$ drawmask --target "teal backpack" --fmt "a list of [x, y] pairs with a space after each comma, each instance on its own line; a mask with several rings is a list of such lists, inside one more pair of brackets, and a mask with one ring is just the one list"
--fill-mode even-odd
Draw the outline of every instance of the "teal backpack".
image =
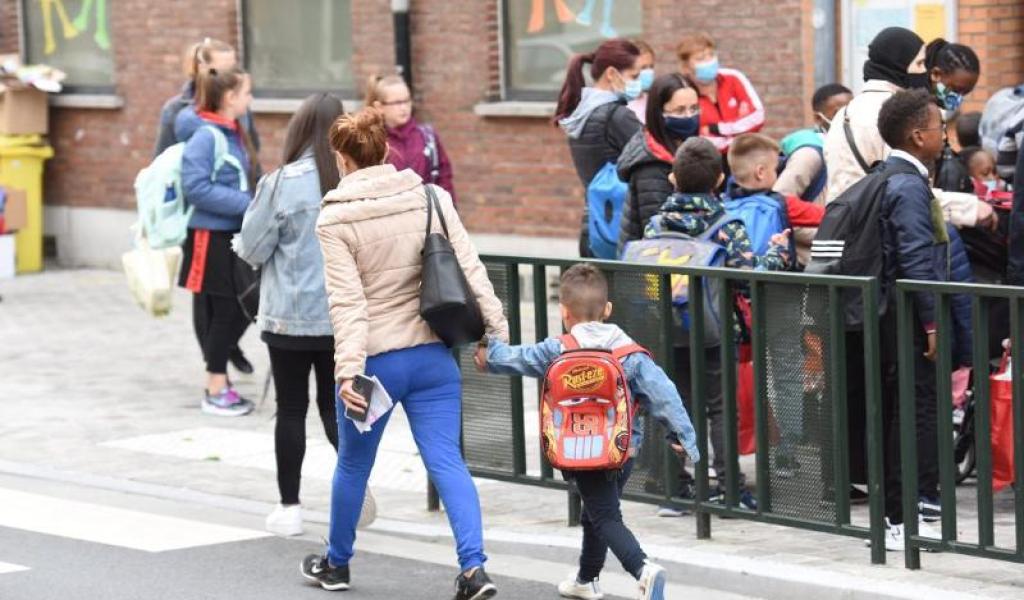
[[[187, 227], [194, 209], [184, 199], [181, 180], [181, 165], [186, 142], [181, 142], [169, 147], [154, 159], [152, 163], [139, 172], [134, 183], [139, 219], [138, 224], [139, 232], [153, 249], [160, 249], [179, 246], [184, 243], [187, 235]], [[214, 180], [223, 164], [229, 164], [239, 172], [241, 191], [248, 191], [248, 182], [244, 169], [236, 157], [230, 154], [226, 137], [220, 129], [211, 125], [205, 125], [201, 128], [211, 130], [214, 140], [214, 167], [210, 178]]]

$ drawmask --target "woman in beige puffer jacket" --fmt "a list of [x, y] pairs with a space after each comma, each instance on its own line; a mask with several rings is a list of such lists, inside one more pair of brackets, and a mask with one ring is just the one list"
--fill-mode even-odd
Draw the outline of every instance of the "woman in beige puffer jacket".
[[[359, 433], [342, 409], [366, 410], [366, 399], [352, 390], [352, 378], [359, 373], [377, 377], [396, 403], [402, 403], [427, 471], [445, 506], [456, 541], [461, 572], [456, 579], [457, 597], [465, 600], [492, 597], [497, 590], [483, 570], [482, 523], [478, 495], [460, 453], [461, 409], [461, 375], [452, 354], [419, 316], [422, 252], [427, 221], [425, 185], [412, 170], [398, 171], [386, 161], [388, 139], [382, 114], [372, 108], [341, 117], [332, 127], [330, 139], [343, 176], [337, 188], [326, 195], [316, 228], [325, 262], [325, 279], [335, 340], [336, 378], [343, 407], [339, 406], [339, 457], [334, 477], [328, 550], [325, 556], [309, 556], [303, 564], [303, 573], [327, 589], [347, 589], [356, 528], [368, 478], [390, 412], [377, 421], [369, 432]], [[454, 251], [480, 306], [488, 334], [507, 340], [508, 326], [501, 305], [447, 192], [435, 186]]]

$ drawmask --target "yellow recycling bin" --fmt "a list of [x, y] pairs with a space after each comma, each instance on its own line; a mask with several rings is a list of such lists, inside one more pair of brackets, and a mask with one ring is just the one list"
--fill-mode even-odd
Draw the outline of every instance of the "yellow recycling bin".
[[42, 188], [43, 162], [53, 156], [53, 148], [43, 143], [42, 137], [38, 135], [0, 135], [0, 187], [4, 187], [22, 190], [26, 193], [27, 207], [27, 226], [16, 234], [16, 271], [20, 273], [41, 271], [43, 267], [42, 235], [43, 231], [43, 201]]

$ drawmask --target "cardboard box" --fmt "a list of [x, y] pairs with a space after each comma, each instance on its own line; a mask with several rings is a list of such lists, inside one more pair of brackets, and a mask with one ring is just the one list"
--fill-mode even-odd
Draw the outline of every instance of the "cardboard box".
[[0, 235], [0, 280], [13, 278], [15, 275], [15, 235]]
[[27, 196], [26, 191], [13, 188], [5, 188], [6, 200], [3, 213], [5, 226], [3, 233], [10, 232], [16, 232], [27, 227], [28, 223]]
[[48, 130], [48, 95], [40, 90], [30, 87], [14, 87], [0, 83], [0, 134], [13, 135], [38, 134], [46, 134]]

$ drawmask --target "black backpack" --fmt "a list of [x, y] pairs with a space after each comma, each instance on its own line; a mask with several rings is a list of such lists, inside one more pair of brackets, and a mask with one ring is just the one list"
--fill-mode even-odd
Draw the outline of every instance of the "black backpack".
[[[870, 169], [867, 175], [845, 191], [826, 207], [826, 211], [811, 248], [811, 260], [805, 273], [878, 277], [883, 288], [879, 300], [879, 316], [884, 315], [887, 308], [888, 291], [883, 280], [884, 261], [882, 238], [882, 203], [888, 179], [897, 173], [921, 175], [915, 167], [904, 161], [895, 161], [891, 163], [878, 163]], [[845, 288], [841, 295], [845, 316], [847, 329], [861, 329], [864, 319], [863, 300], [857, 289]]]

